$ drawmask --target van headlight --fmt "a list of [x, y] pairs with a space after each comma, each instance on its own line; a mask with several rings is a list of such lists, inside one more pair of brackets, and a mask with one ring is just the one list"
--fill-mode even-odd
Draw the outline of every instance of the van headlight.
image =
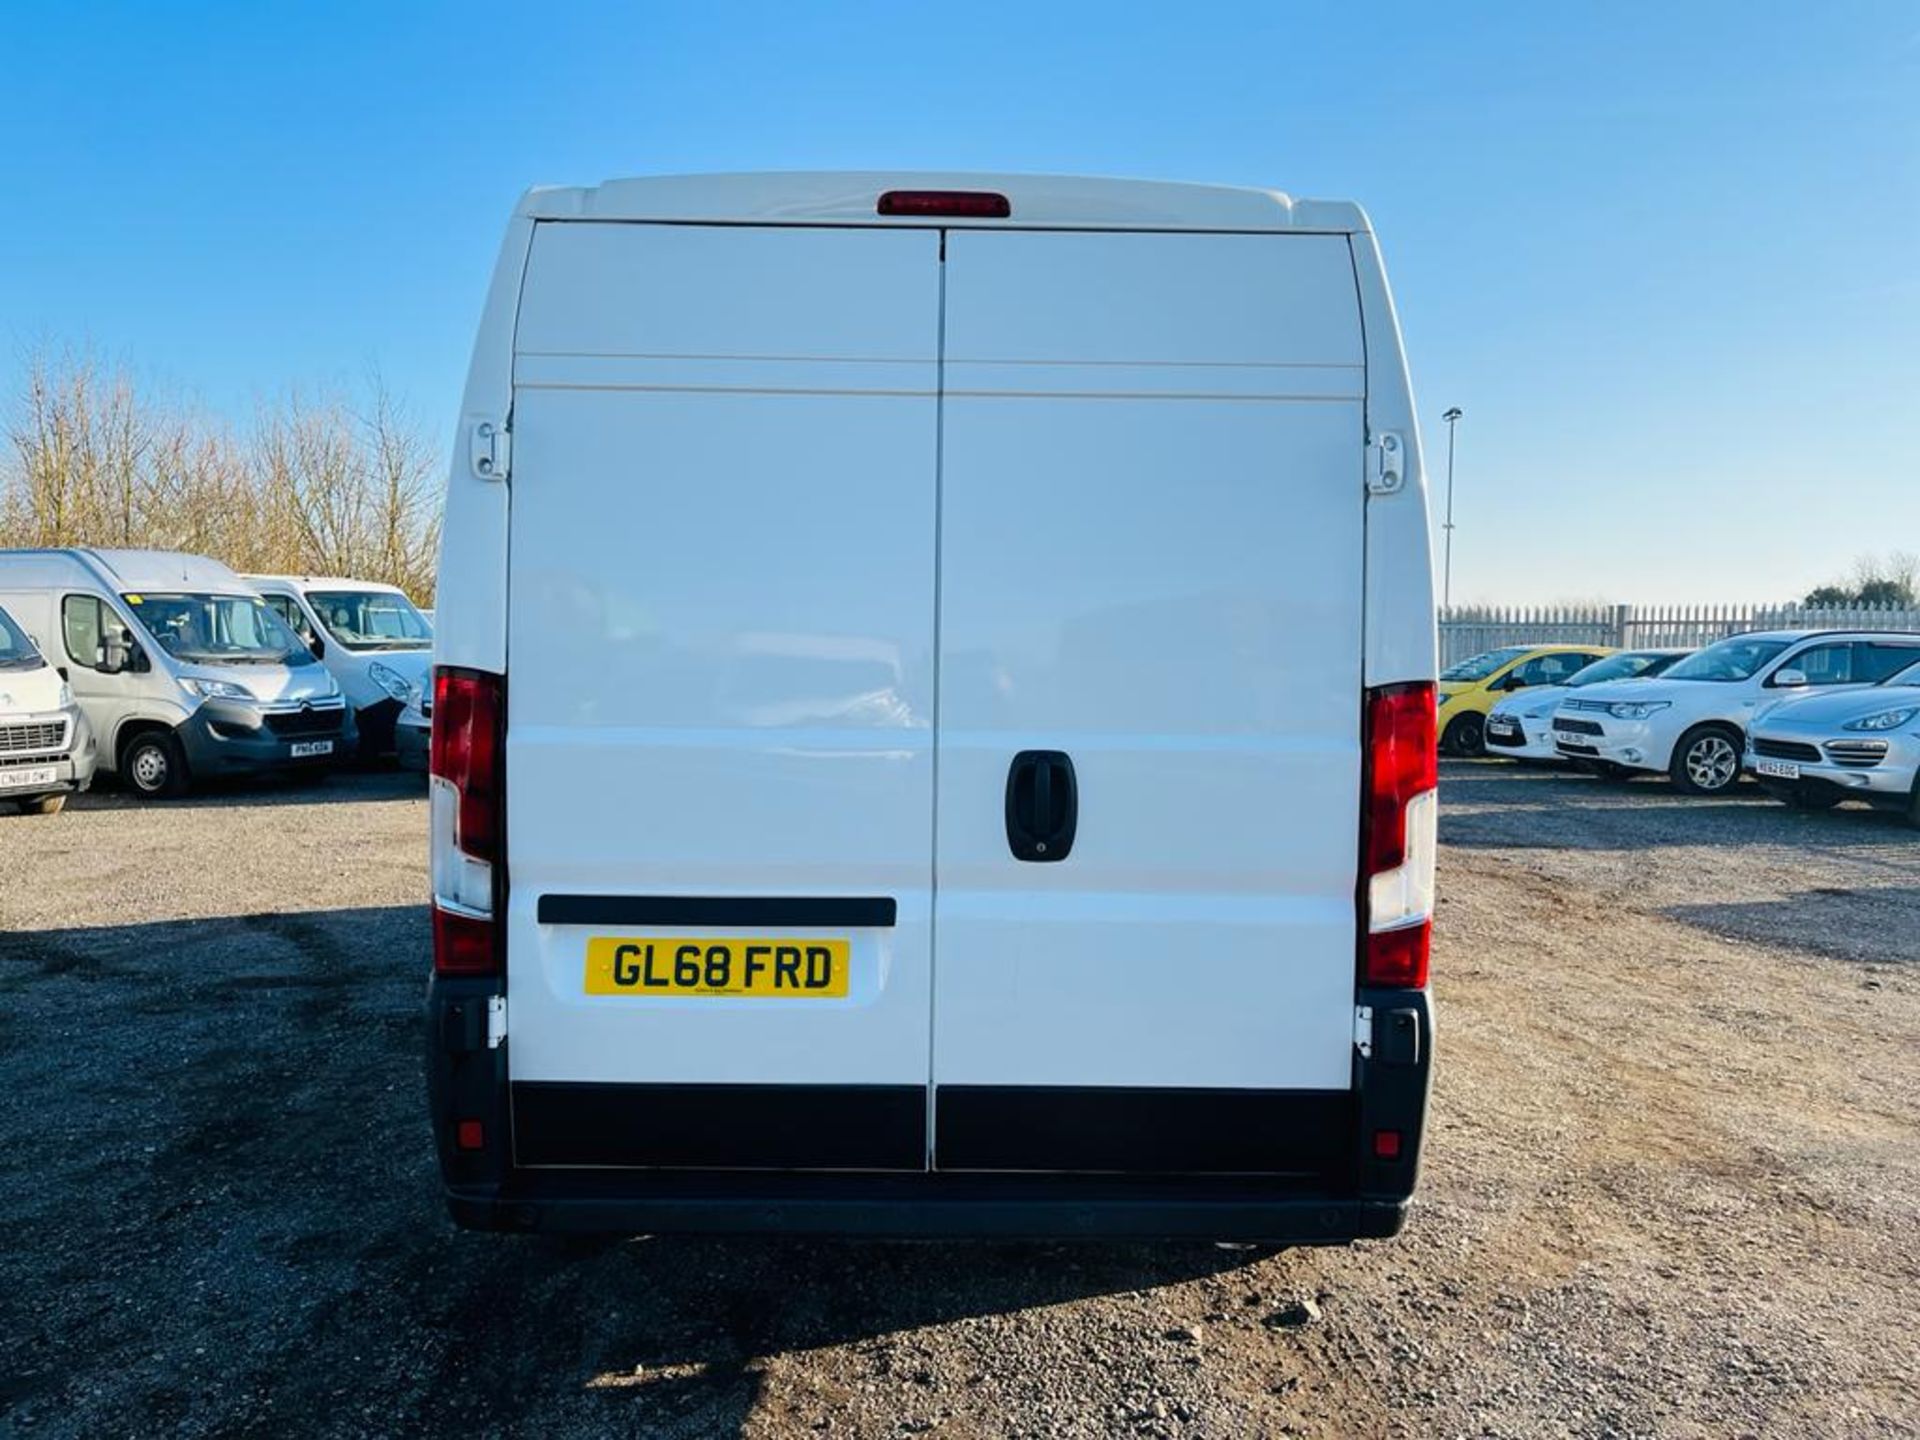
[[257, 704], [257, 697], [243, 685], [222, 680], [182, 677], [179, 683], [187, 692], [205, 698], [229, 699]]
[[71, 707], [73, 703], [73, 697], [71, 687], [69, 683], [62, 681], [57, 689], [56, 708], [64, 710]]
[[404, 705], [410, 702], [414, 688], [407, 679], [391, 668], [376, 661], [369, 664], [368, 675], [389, 697]]
[[1644, 720], [1654, 714], [1669, 708], [1671, 702], [1619, 702], [1608, 705], [1608, 713], [1615, 718], [1630, 720]]
[[1860, 732], [1882, 732], [1895, 729], [1907, 723], [1920, 714], [1920, 706], [1909, 706], [1879, 712], [1848, 723], [1842, 727], [1845, 731]]

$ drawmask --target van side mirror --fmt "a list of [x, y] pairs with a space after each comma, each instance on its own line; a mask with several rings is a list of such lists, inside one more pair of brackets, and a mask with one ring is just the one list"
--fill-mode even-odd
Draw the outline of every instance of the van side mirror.
[[128, 656], [124, 641], [116, 634], [110, 633], [103, 636], [95, 651], [95, 666], [101, 673], [110, 675], [122, 673], [127, 667]]
[[1794, 668], [1784, 668], [1774, 673], [1771, 684], [1782, 687], [1803, 687], [1809, 684], [1808, 676], [1802, 671]]

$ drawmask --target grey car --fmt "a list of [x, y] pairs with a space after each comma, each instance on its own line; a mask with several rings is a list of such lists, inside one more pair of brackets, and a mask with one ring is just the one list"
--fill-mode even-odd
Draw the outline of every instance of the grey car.
[[1920, 828], [1920, 665], [1915, 663], [1873, 687], [1789, 700], [1761, 713], [1750, 725], [1744, 765], [1768, 792], [1795, 808], [1823, 811], [1851, 798], [1904, 814]]

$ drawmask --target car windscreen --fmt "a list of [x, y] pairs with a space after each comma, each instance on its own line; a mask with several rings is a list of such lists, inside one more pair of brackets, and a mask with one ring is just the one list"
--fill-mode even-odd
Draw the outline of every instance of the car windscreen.
[[1621, 652], [1600, 659], [1576, 672], [1561, 683], [1570, 688], [1608, 681], [1656, 675], [1680, 658], [1676, 656], [1635, 652]]
[[4, 609], [0, 609], [0, 670], [36, 670], [44, 662], [32, 640]]
[[432, 626], [406, 596], [388, 591], [308, 591], [307, 601], [331, 636], [347, 649], [358, 651], [424, 649], [432, 644]]
[[153, 640], [177, 660], [197, 664], [282, 664], [292, 666], [314, 663], [314, 657], [279, 617], [260, 597], [203, 593], [146, 593], [122, 596]]
[[1688, 657], [1665, 672], [1665, 679], [1706, 681], [1728, 683], [1748, 680], [1768, 663], [1788, 648], [1789, 641], [1733, 637], [1705, 648]]
[[1510, 662], [1528, 653], [1532, 647], [1518, 646], [1488, 651], [1457, 663], [1441, 673], [1441, 681], [1468, 682], [1483, 680]]

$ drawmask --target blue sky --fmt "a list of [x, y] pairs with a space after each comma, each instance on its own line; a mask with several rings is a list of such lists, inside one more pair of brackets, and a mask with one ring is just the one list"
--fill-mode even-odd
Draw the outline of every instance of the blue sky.
[[1366, 203], [1381, 235], [1400, 305], [1434, 471], [1444, 483], [1444, 407], [1460, 404], [1455, 599], [1757, 600], [1793, 596], [1870, 551], [1920, 547], [1920, 9], [1910, 3], [1435, 6], [1156, 4], [777, 5], [17, 4], [8, 6], [0, 85], [0, 389], [14, 390], [20, 350], [40, 339], [78, 340], [238, 422], [283, 388], [353, 384], [376, 366], [424, 424], [451, 427], [479, 303], [504, 218], [524, 185], [685, 170], [862, 167], [1062, 170], [1254, 184]]

